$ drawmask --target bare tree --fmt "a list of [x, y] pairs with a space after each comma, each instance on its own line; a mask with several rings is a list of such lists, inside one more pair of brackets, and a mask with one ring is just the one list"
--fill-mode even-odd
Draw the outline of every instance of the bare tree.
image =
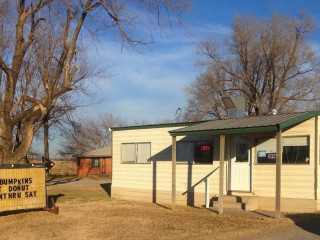
[[66, 140], [63, 144], [60, 153], [62, 155], [76, 155], [84, 152], [101, 148], [112, 145], [112, 140], [111, 127], [122, 127], [127, 125], [126, 121], [117, 116], [109, 113], [104, 114], [100, 115], [96, 118], [81, 118], [76, 120], [69, 118], [69, 124], [67, 128], [63, 128], [63, 136]]
[[[74, 60], [78, 68], [77, 72], [73, 78], [74, 88], [73, 94], [69, 92], [62, 95], [57, 99], [56, 103], [50, 107], [42, 120], [43, 129], [44, 157], [49, 160], [49, 129], [60, 123], [60, 119], [64, 117], [64, 115], [69, 114], [82, 105], [76, 100], [80, 97], [80, 93], [89, 95], [86, 86], [87, 80], [100, 75], [101, 71], [88, 63], [86, 53], [83, 48], [80, 48], [78, 43]], [[37, 80], [42, 82], [51, 83], [55, 81], [55, 61], [61, 37], [57, 32], [55, 26], [55, 22], [48, 22], [52, 19], [47, 20], [46, 28], [41, 26], [41, 31], [31, 47], [33, 54], [31, 56], [26, 56], [23, 66], [23, 78], [30, 80], [25, 82], [23, 80], [21, 83], [25, 83], [20, 89], [30, 88], [29, 82]], [[38, 91], [38, 84], [36, 89], [33, 90], [34, 97], [42, 93], [42, 91]], [[30, 57], [35, 57], [35, 61]], [[20, 143], [16, 143], [17, 146]]]
[[[188, 7], [189, 0], [163, 0], [145, 1], [135, 0], [131, 1], [113, 0], [15, 0], [10, 1], [3, 1], [1, 6], [5, 7], [6, 11], [1, 11], [1, 28], [0, 75], [0, 163], [15, 163], [24, 158], [31, 144], [35, 132], [42, 127], [45, 118], [50, 110], [56, 103], [60, 97], [74, 89], [79, 83], [77, 76], [78, 68], [75, 54], [83, 32], [82, 30], [85, 26], [90, 34], [100, 27], [115, 33], [126, 45], [134, 48], [138, 45], [150, 42], [141, 34], [135, 34], [134, 27], [137, 23], [141, 26], [150, 22], [150, 20], [155, 19], [154, 23], [158, 25], [169, 22], [174, 18], [179, 20], [182, 12]], [[29, 79], [23, 72], [28, 70], [29, 65], [35, 64], [39, 54], [46, 55], [48, 50], [54, 52], [41, 71], [32, 72]], [[42, 46], [43, 41], [37, 41], [43, 37], [42, 30], [51, 28], [56, 38], [55, 47]], [[48, 78], [42, 76], [54, 73]]]
[[263, 20], [245, 16], [235, 17], [232, 29], [232, 35], [225, 40], [223, 44], [218, 44], [213, 38], [209, 37], [201, 42], [199, 49], [200, 59], [199, 64], [204, 70], [193, 83], [186, 88], [189, 104], [188, 112], [190, 117], [198, 115], [202, 118], [223, 117], [227, 114], [220, 97], [227, 94], [244, 96], [248, 107], [248, 115], [261, 115], [268, 114], [272, 109], [276, 109], [280, 112], [292, 111], [303, 108], [305, 102], [310, 102], [318, 100], [319, 83], [318, 78], [319, 62], [308, 41], [310, 34], [314, 28], [313, 20], [302, 15], [299, 19], [273, 14], [270, 18]]

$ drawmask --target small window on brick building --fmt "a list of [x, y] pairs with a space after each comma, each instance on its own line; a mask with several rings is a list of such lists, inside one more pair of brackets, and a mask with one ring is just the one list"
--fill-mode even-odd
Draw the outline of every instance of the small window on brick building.
[[100, 167], [100, 159], [98, 158], [93, 158], [92, 161], [92, 167]]

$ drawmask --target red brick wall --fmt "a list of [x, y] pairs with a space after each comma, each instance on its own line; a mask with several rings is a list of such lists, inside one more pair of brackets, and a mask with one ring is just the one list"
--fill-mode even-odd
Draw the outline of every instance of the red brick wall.
[[109, 176], [107, 177], [111, 177], [112, 173], [111, 158], [100, 158], [100, 166], [98, 167], [92, 167], [92, 158], [79, 158], [78, 160], [78, 164], [77, 175], [82, 177], [86, 177], [91, 175], [94, 174], [103, 174]]
[[106, 174], [111, 177], [112, 175], [112, 158], [105, 158], [106, 164]]

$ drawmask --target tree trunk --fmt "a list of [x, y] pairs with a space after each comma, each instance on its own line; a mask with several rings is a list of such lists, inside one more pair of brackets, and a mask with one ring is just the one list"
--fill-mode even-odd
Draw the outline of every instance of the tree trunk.
[[44, 120], [44, 156], [47, 161], [49, 158], [49, 128], [48, 117], [46, 116]]
[[34, 119], [29, 119], [23, 122], [21, 129], [22, 141], [21, 140], [14, 150], [13, 145], [13, 135], [12, 130], [13, 128], [10, 121], [6, 121], [4, 117], [0, 117], [0, 164], [15, 164], [20, 162], [25, 158], [28, 151], [31, 145], [34, 133]]

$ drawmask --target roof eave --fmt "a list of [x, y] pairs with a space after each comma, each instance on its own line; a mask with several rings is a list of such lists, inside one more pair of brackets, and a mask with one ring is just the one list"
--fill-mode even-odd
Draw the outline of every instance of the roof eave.
[[279, 129], [281, 130], [285, 128], [290, 127], [296, 124], [298, 124], [302, 122], [312, 118], [320, 115], [320, 111], [312, 111], [295, 118], [289, 120], [281, 123], [279, 125]]
[[196, 122], [188, 122], [176, 123], [162, 124], [144, 125], [135, 126], [119, 127], [114, 127], [110, 129], [113, 131], [121, 131], [130, 130], [147, 129], [159, 128], [176, 127], [185, 127], [190, 126], [204, 122], [207, 122], [205, 121], [200, 121]]
[[286, 121], [273, 125], [256, 127], [238, 128], [225, 129], [211, 130], [186, 131], [177, 130], [169, 131], [170, 136], [177, 136], [198, 135], [219, 134], [244, 133], [259, 132], [265, 132], [276, 131], [284, 129], [300, 123], [307, 120], [320, 115], [320, 111], [312, 111], [295, 118]]
[[277, 131], [279, 126], [264, 126], [262, 127], [243, 128], [225, 129], [213, 130], [193, 131], [177, 132], [169, 131], [170, 135], [173, 136], [180, 136], [197, 135], [222, 134], [241, 133], [263, 132], [265, 132]]

